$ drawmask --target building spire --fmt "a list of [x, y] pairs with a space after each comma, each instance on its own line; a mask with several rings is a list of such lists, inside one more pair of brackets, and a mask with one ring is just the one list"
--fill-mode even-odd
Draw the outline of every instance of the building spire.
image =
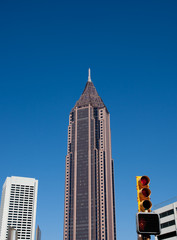
[[88, 82], [91, 82], [91, 72], [89, 67], [88, 72]]
[[92, 81], [91, 82], [91, 78], [90, 67], [88, 70], [88, 80], [86, 84], [85, 88], [82, 94], [79, 99], [76, 103], [73, 109], [75, 109], [77, 107], [82, 107], [89, 106], [89, 104], [93, 107], [102, 108], [106, 107], [103, 102], [99, 95], [98, 94], [96, 89]]

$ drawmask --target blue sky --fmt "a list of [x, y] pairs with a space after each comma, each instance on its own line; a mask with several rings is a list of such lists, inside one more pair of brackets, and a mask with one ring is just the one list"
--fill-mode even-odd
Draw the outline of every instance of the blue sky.
[[177, 191], [174, 187], [177, 181], [177, 34], [177, 0], [133, 1], [129, 0], [119, 1], [38, 1], [4, 1], [0, 3], [0, 128], [0, 189], [7, 176], [16, 176], [33, 177], [39, 180], [39, 185], [37, 215], [37, 221], [42, 231], [42, 240], [62, 240], [63, 230], [64, 189], [65, 156], [67, 152], [67, 130], [69, 113], [81, 94], [86, 84], [88, 68], [90, 67], [92, 80], [97, 90], [110, 112], [111, 116], [112, 148], [112, 155], [115, 162], [115, 183], [116, 203], [117, 235], [119, 240], [136, 239], [135, 216], [137, 209], [135, 175], [147, 175], [151, 178], [152, 204], [154, 205], [177, 195]]

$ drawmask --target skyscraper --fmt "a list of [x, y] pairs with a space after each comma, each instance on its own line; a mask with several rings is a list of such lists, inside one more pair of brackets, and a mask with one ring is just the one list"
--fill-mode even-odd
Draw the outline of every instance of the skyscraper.
[[36, 240], [41, 240], [41, 231], [39, 227], [40, 226], [37, 226], [36, 233]]
[[68, 137], [68, 149], [66, 159], [65, 192], [64, 235], [64, 240], [116, 240], [116, 235], [115, 209], [114, 186], [114, 171], [113, 162], [111, 154], [111, 143], [110, 120], [110, 115], [107, 108], [98, 94], [91, 80], [89, 68], [88, 81], [80, 98], [76, 103], [69, 116]]
[[10, 226], [17, 230], [18, 234], [18, 240], [34, 240], [35, 228], [36, 211], [37, 199], [38, 181], [32, 178], [16, 177], [7, 177], [3, 187], [2, 195], [1, 199], [0, 220], [0, 240], [6, 240], [8, 236], [8, 226]]

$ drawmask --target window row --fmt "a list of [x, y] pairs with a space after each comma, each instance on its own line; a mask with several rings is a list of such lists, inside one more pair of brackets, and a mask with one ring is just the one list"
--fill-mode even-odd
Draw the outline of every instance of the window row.
[[172, 209], [170, 210], [169, 210], [159, 214], [160, 215], [160, 219], [161, 218], [174, 214], [174, 210]]
[[162, 224], [161, 223], [161, 228], [165, 228], [170, 226], [175, 225], [175, 220], [171, 220], [173, 221], [166, 222]]

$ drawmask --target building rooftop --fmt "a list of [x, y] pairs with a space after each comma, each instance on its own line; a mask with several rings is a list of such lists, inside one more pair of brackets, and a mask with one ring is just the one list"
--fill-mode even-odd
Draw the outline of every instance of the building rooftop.
[[163, 207], [167, 205], [171, 204], [175, 202], [177, 202], [177, 196], [176, 196], [172, 198], [162, 202], [158, 204], [154, 205], [153, 210], [155, 210]]

